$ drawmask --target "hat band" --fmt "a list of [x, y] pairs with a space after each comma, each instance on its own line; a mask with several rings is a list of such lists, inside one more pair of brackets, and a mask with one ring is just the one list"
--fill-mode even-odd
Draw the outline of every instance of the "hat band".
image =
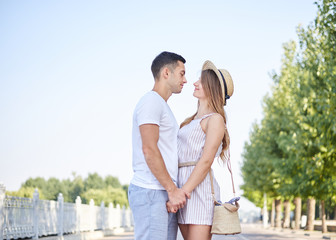
[[225, 95], [225, 100], [230, 98], [230, 97], [227, 93], [227, 87], [225, 79], [221, 71], [218, 69], [218, 70], [222, 77], [224, 85]]

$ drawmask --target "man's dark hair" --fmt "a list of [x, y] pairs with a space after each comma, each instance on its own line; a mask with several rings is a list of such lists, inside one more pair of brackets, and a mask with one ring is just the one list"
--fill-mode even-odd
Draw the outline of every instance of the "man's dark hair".
[[186, 61], [183, 57], [177, 54], [170, 52], [165, 51], [161, 53], [153, 60], [151, 67], [151, 70], [153, 74], [154, 78], [154, 79], [158, 79], [161, 68], [167, 65], [171, 65], [172, 69], [176, 69], [175, 68], [178, 63], [178, 61], [181, 61], [183, 63], [187, 62]]

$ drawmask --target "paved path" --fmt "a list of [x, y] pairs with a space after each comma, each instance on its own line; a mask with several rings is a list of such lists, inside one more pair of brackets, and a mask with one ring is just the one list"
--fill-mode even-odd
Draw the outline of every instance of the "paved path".
[[309, 233], [302, 230], [295, 231], [290, 229], [272, 229], [274, 228], [264, 229], [261, 225], [251, 224], [242, 224], [242, 234], [235, 235], [229, 236], [213, 236], [212, 240], [270, 240], [281, 240], [285, 239], [298, 240], [303, 240], [307, 239], [312, 240], [331, 239], [330, 238], [323, 238], [324, 235], [326, 236], [328, 234], [323, 234], [320, 232], [314, 231]]
[[[215, 240], [275, 240], [282, 240], [286, 239], [297, 240], [307, 240], [305, 239], [314, 240], [320, 240], [325, 239], [336, 240], [336, 233], [323, 234], [317, 231], [312, 232], [308, 232], [301, 230], [296, 231], [289, 229], [275, 229], [271, 228], [265, 229], [260, 225], [256, 224], [242, 224], [242, 234], [234, 235], [230, 236], [218, 235], [214, 235], [212, 239]], [[115, 236], [106, 237], [98, 240], [134, 240], [134, 236], [133, 233], [124, 233], [119, 235]], [[183, 240], [181, 234], [178, 234], [177, 240]]]
[[101, 240], [134, 240], [134, 236], [133, 232], [128, 232], [124, 233], [113, 236], [104, 237], [103, 239], [98, 239]]

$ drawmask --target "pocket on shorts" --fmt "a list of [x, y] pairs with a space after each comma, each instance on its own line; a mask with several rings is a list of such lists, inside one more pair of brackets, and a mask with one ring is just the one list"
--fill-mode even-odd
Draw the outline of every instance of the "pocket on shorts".
[[135, 185], [131, 184], [129, 187], [129, 193], [128, 197], [131, 208], [133, 207], [137, 207], [145, 205], [148, 203], [147, 196], [146, 191], [147, 193], [147, 189], [139, 187]]
[[147, 198], [149, 203], [153, 203], [155, 201], [159, 199], [156, 199], [157, 194], [157, 190], [149, 189], [148, 188], [147, 194], [146, 192]]
[[129, 187], [129, 194], [128, 196], [131, 207], [136, 206], [148, 204], [152, 204], [157, 202], [161, 202], [164, 203], [169, 200], [166, 191], [162, 190], [148, 189], [136, 186], [131, 184]]

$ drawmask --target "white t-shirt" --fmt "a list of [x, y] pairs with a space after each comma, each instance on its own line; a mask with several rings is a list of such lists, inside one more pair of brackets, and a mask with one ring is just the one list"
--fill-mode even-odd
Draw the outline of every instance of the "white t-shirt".
[[133, 149], [133, 160], [132, 164], [134, 173], [131, 183], [140, 187], [152, 189], [164, 189], [162, 186], [152, 173], [147, 164], [142, 149], [142, 141], [139, 126], [145, 124], [155, 124], [159, 126], [159, 139], [157, 144], [162, 156], [168, 172], [175, 184], [177, 183], [178, 167], [177, 144], [177, 135], [179, 127], [173, 114], [170, 108], [164, 99], [155, 91], [150, 91], [142, 97], [136, 106], [133, 115], [132, 145]]

